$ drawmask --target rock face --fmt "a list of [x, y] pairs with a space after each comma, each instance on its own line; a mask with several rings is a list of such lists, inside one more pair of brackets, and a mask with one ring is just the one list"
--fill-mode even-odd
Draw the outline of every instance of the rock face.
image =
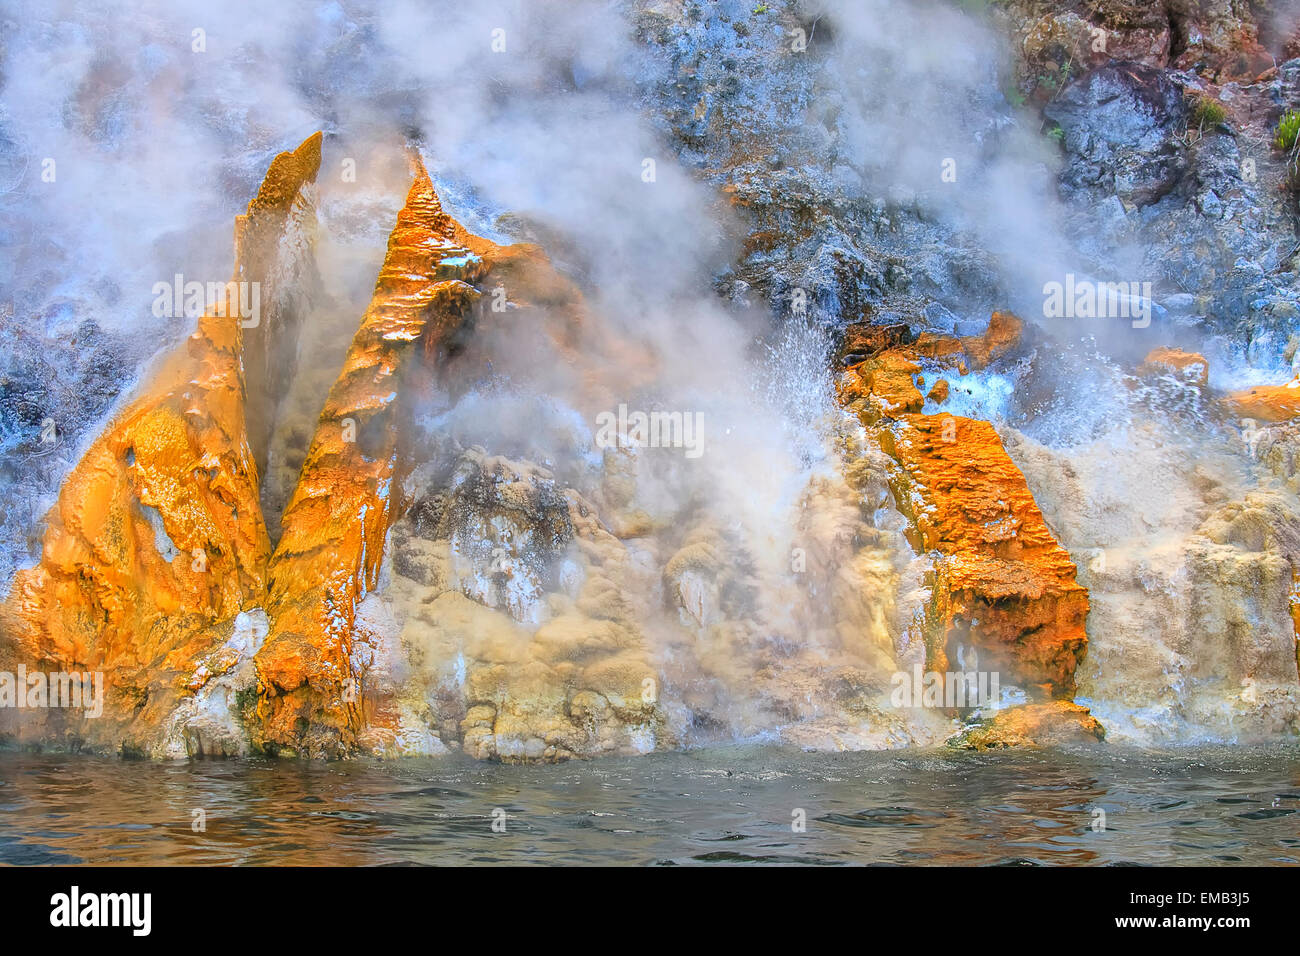
[[[1088, 655], [1076, 672], [1078, 698], [1105, 724], [1110, 741], [1169, 743], [1223, 739], [1254, 741], [1294, 733], [1300, 719], [1300, 682], [1297, 678], [1293, 569], [1298, 565], [1294, 536], [1300, 513], [1293, 491], [1243, 471], [1239, 452], [1230, 447], [1201, 444], [1203, 424], [1190, 437], [1172, 420], [1135, 429], [1118, 442], [1105, 439], [1070, 450], [1051, 450], [1010, 431], [1006, 446], [1038, 492], [1038, 502], [1077, 561], [1091, 598]], [[1269, 428], [1255, 436], [1260, 464], [1286, 471], [1287, 439]]]
[[1021, 324], [1014, 316], [995, 314], [986, 335], [963, 340], [921, 337], [915, 344], [894, 346], [849, 369], [840, 393], [872, 430], [883, 452], [891, 458], [890, 481], [895, 499], [910, 525], [908, 536], [917, 551], [935, 555], [931, 573], [932, 594], [925, 621], [928, 670], [947, 672], [960, 647], [974, 647], [984, 667], [1003, 671], [1042, 697], [1071, 698], [1075, 689], [1074, 673], [1087, 648], [1088, 592], [1075, 581], [1075, 566], [1048, 528], [1019, 469], [1011, 461], [991, 423], [942, 414], [918, 414], [925, 401], [912, 379], [920, 370], [919, 353], [951, 359], [961, 355], [982, 366], [1015, 348]]
[[[194, 334], [154, 372], [143, 393], [115, 417], [68, 477], [49, 519], [40, 564], [16, 575], [5, 609], [5, 657], [56, 671], [103, 671], [106, 683], [106, 719], [72, 722], [62, 731], [75, 740], [114, 741], [170, 753], [185, 746], [158, 733], [182, 694], [201, 695], [208, 680], [235, 667], [248, 647], [226, 649], [236, 615], [258, 604], [265, 586], [269, 545], [258, 501], [258, 470], [246, 427], [244, 362], [265, 368], [267, 352], [293, 349], [276, 338], [293, 330], [268, 321], [250, 342], [238, 305], [240, 293], [227, 286], [224, 301], [203, 315]], [[311, 214], [305, 191], [319, 168], [321, 136], [317, 133], [293, 152], [277, 156], [247, 214], [236, 219], [234, 283], [257, 283], [266, 301], [278, 301], [279, 283], [295, 274], [281, 263], [310, 256], [308, 247], [279, 248], [287, 230], [307, 231]]]
[[[1264, 739], [1300, 731], [1300, 497], [1296, 383], [1241, 387], [1232, 370], [1246, 360], [1284, 382], [1296, 362], [1300, 234], [1281, 156], [1264, 145], [1283, 110], [1300, 107], [1299, 37], [1241, 3], [1018, 0], [988, 5], [982, 17], [930, 4], [717, 3], [630, 2], [626, 8], [645, 57], [628, 66], [637, 101], [682, 166], [713, 189], [739, 252], [712, 277], [729, 319], [775, 318], [698, 346], [719, 384], [755, 371], [733, 358], [814, 330], [800, 376], [755, 384], [740, 408], [720, 408], [722, 438], [715, 465], [624, 442], [593, 441], [592, 419], [634, 397], [656, 410], [679, 358], [567, 275], [533, 244], [496, 245], [447, 216], [419, 160], [368, 307], [346, 310], [348, 352], [322, 363], [319, 387], [296, 390], [289, 379], [323, 290], [313, 258], [312, 182], [320, 162], [320, 135], [276, 159], [237, 230], [234, 281], [259, 285], [258, 321], [212, 311], [103, 430], [64, 482], [35, 566], [18, 573], [3, 609], [0, 666], [103, 671], [109, 700], [96, 722], [58, 711], [12, 729], [21, 739], [156, 754], [429, 755], [456, 748], [477, 758], [528, 763], [753, 738], [826, 749], [926, 745], [948, 741], [978, 749], [1099, 739], [1101, 718], [1113, 740]], [[1151, 327], [1053, 327], [992, 309], [1034, 317], [1040, 263], [1101, 277], [1150, 280]], [[1013, 708], [904, 707], [890, 700], [890, 681], [911, 671], [999, 671]], [[758, 394], [803, 386], [831, 393], [821, 339], [843, 333], [833, 368], [843, 414], [800, 417], [792, 430], [819, 435], [784, 462]], [[0, 405], [34, 448], [33, 389], [3, 378]], [[87, 425], [109, 402], [101, 368], [77, 376], [93, 386], [67, 416]], [[998, 26], [1011, 40], [1011, 77], [994, 75]], [[943, 57], [923, 58], [885, 33], [921, 37]], [[9, 540], [19, 519], [6, 507], [0, 529]]]
[[1097, 190], [1117, 197], [1127, 205], [1148, 206], [1172, 191], [1185, 170], [1185, 155], [1172, 138], [1173, 127], [1182, 116], [1182, 92], [1159, 70], [1137, 64], [1108, 64], [1088, 74], [1069, 86], [1046, 109], [1044, 113], [1064, 130], [1064, 144], [1073, 159], [1062, 181], [1068, 188]]
[[1065, 164], [1059, 181], [1073, 232], [1088, 238], [1081, 244], [1099, 272], [1115, 272], [1114, 250], [1140, 249], [1141, 258], [1127, 266], [1152, 281], [1157, 305], [1155, 330], [1179, 328], [1184, 342], [1195, 343], [1209, 333], [1227, 338], [1223, 348], [1265, 365], [1286, 351], [1300, 300], [1296, 279], [1297, 230], [1285, 159], [1278, 151], [1257, 147], [1271, 139], [1279, 116], [1300, 104], [1300, 60], [1264, 64], [1231, 83], [1207, 65], [1174, 67], [1158, 56], [1139, 63], [1112, 59], [1066, 84], [1043, 111], [1058, 126]]
[[282, 518], [283, 534], [270, 563], [267, 608], [273, 625], [255, 661], [259, 680], [259, 743], [325, 755], [347, 752], [363, 722], [351, 662], [357, 602], [376, 587], [390, 527], [406, 508], [402, 487], [412, 464], [403, 453], [403, 436], [410, 431], [405, 402], [418, 389], [422, 363], [436, 355], [467, 317], [480, 293], [472, 284], [487, 271], [483, 260], [455, 242], [452, 221], [444, 213], [423, 165], [416, 160], [416, 176], [391, 237], [372, 300], [328, 398], [299, 481]]
[[[511, 762], [547, 761], [614, 753], [637, 753], [655, 749], [664, 731], [659, 705], [659, 671], [650, 657], [634, 608], [633, 588], [641, 579], [625, 544], [600, 525], [594, 506], [542, 469], [470, 449], [458, 460], [444, 489], [420, 497], [394, 534], [393, 579], [388, 593], [403, 621], [400, 637], [403, 658], [420, 663], [396, 696], [428, 711], [425, 719], [446, 746], [458, 746], [473, 757]], [[400, 739], [400, 727], [391, 735], [372, 732], [372, 746], [392, 748], [385, 738]]]

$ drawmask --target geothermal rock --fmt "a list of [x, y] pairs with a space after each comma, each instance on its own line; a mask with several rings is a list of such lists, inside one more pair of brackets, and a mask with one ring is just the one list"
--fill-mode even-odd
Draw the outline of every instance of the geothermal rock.
[[1024, 322], [1009, 312], [994, 312], [984, 333], [960, 338], [923, 331], [912, 347], [915, 355], [942, 361], [950, 365], [967, 367], [979, 370], [1010, 355], [1020, 346], [1024, 330]]
[[[171, 755], [185, 753], [184, 726], [167, 715], [178, 702], [203, 710], [207, 682], [237, 667], [252, 649], [248, 641], [229, 642], [235, 616], [261, 603], [270, 548], [258, 503], [258, 469], [247, 432], [244, 363], [269, 352], [292, 351], [292, 326], [267, 325], [251, 343], [236, 304], [241, 296], [227, 288], [227, 299], [199, 319], [197, 330], [180, 349], [167, 357], [138, 396], [116, 415], [67, 478], [49, 520], [39, 565], [17, 574], [5, 607], [5, 657], [45, 669], [104, 671], [108, 700], [105, 716], [92, 722], [70, 718], [63, 732], [98, 745], [121, 743]], [[279, 301], [281, 280], [309, 268], [310, 247], [298, 240], [285, 245], [286, 235], [303, 233], [311, 214], [303, 192], [320, 167], [319, 132], [293, 152], [277, 155], [263, 185], [235, 227], [236, 265], [231, 282], [257, 283], [264, 301]], [[219, 749], [239, 748], [225, 733]]]
[[[1254, 481], [1242, 473], [1240, 454], [1233, 449], [1193, 443], [1163, 422], [1132, 430], [1120, 441], [1100, 440], [1072, 450], [1051, 450], [1011, 431], [1006, 438], [1008, 449], [1038, 491], [1039, 504], [1077, 561], [1090, 595], [1088, 655], [1075, 675], [1079, 696], [1106, 725], [1110, 739], [1184, 744], [1189, 739], [1261, 740], [1300, 728], [1300, 680], [1297, 676], [1293, 569], [1300, 565], [1297, 543], [1300, 515], [1294, 488], [1248, 491]], [[1261, 462], [1285, 477], [1292, 454], [1286, 438], [1270, 433], [1290, 426], [1260, 429], [1256, 451]]]
[[410, 427], [405, 403], [418, 388], [422, 367], [464, 321], [479, 293], [472, 284], [487, 271], [483, 260], [455, 242], [453, 221], [444, 213], [423, 165], [415, 158], [416, 175], [391, 236], [372, 299], [325, 405], [297, 487], [282, 517], [282, 536], [270, 563], [267, 608], [272, 630], [255, 660], [259, 679], [258, 740], [262, 746], [334, 755], [349, 750], [365, 720], [351, 658], [357, 603], [376, 586], [389, 528], [408, 506], [401, 486], [411, 466], [402, 446]]
[[315, 225], [306, 184], [313, 181], [320, 164], [321, 135], [316, 134], [294, 153], [280, 154], [272, 164], [247, 216], [239, 217], [236, 228], [237, 280], [248, 282], [275, 280], [260, 289], [257, 319], [244, 322], [242, 360], [245, 384], [245, 409], [249, 442], [260, 477], [266, 475], [268, 452], [276, 422], [277, 410], [291, 382], [297, 359], [300, 330], [321, 293], [315, 257], [305, 253], [311, 248]]
[[931, 662], [935, 670], [944, 671], [957, 643], [976, 647], [987, 669], [1005, 668], [1012, 678], [1057, 698], [1073, 696], [1074, 672], [1087, 646], [1084, 624], [1088, 611], [1088, 592], [1075, 582], [1075, 566], [1049, 530], [1021, 474], [1008, 457], [991, 423], [944, 415], [908, 415], [880, 430], [881, 447], [899, 464], [894, 476], [895, 497], [913, 525], [912, 536], [917, 550], [938, 552], [930, 626], [935, 628]]
[[901, 414], [919, 412], [924, 404], [924, 398], [913, 380], [922, 370], [911, 350], [891, 349], [853, 367], [840, 383], [839, 398], [847, 404], [859, 402], [866, 404], [865, 414], [873, 423], [884, 417], [893, 417]]
[[[593, 368], [583, 380], [595, 402], [606, 402], [617, 387], [610, 370], [638, 365], [626, 357], [605, 361], [621, 344], [598, 323], [589, 322], [581, 295], [534, 245], [501, 246], [471, 234], [444, 213], [427, 174], [417, 161], [417, 175], [392, 236], [372, 301], [323, 410], [298, 483], [281, 519], [282, 533], [268, 570], [270, 633], [256, 660], [260, 690], [254, 739], [261, 747], [288, 753], [339, 755], [359, 750], [390, 755], [437, 752], [458, 745], [476, 757], [527, 762], [652, 749], [659, 734], [653, 688], [658, 682], [621, 593], [622, 545], [596, 522], [593, 508], [543, 468], [470, 449], [440, 475], [435, 452], [441, 440], [416, 420], [436, 394], [459, 395], [476, 387], [493, 355], [489, 344], [507, 337], [517, 355], [521, 336]], [[478, 296], [491, 294], [493, 309], [471, 309]]]
[[1057, 700], [1045, 703], [1024, 705], [1001, 710], [991, 718], [965, 730], [948, 742], [950, 746], [972, 750], [985, 750], [1012, 747], [1029, 747], [1079, 743], [1095, 743], [1105, 739], [1105, 730], [1086, 708], [1070, 701]]
[[912, 343], [915, 339], [908, 325], [901, 323], [889, 325], [876, 325], [864, 321], [850, 326], [846, 329], [840, 349], [841, 362], [846, 365], [856, 364], [887, 350]]
[[[624, 544], [602, 527], [592, 506], [571, 489], [560, 488], [544, 469], [471, 450], [461, 456], [445, 489], [422, 496], [393, 531], [393, 579], [387, 595], [399, 620], [401, 657], [411, 663], [407, 679], [393, 694], [398, 701], [432, 701], [427, 719], [445, 745], [457, 745], [473, 757], [511, 762], [535, 762], [654, 750], [663, 735], [658, 674], [649, 656], [636, 611], [647, 584]], [[378, 740], [374, 720], [365, 739]]]
[[919, 415], [923, 400], [911, 377], [920, 371], [915, 351], [926, 347], [928, 356], [954, 360], [963, 355], [982, 363], [1007, 354], [1018, 340], [1021, 323], [1013, 315], [997, 314], [984, 336], [963, 340], [920, 337], [914, 345], [884, 352], [850, 370], [841, 385], [840, 398], [856, 410], [891, 460], [890, 483], [898, 506], [909, 522], [908, 536], [917, 550], [936, 554], [925, 626], [929, 669], [945, 673], [960, 647], [974, 647], [988, 669], [1002, 669], [1040, 695], [1069, 698], [1074, 693], [1074, 672], [1086, 649], [1087, 591], [1075, 582], [1075, 566], [1048, 528], [1021, 473], [1007, 455], [991, 424], [949, 415]]
[[1202, 386], [1208, 384], [1208, 363], [1203, 355], [1172, 348], [1162, 347], [1153, 350], [1146, 356], [1140, 370], [1147, 373], [1166, 374], [1172, 373], [1182, 378]]
[[1284, 385], [1272, 386], [1259, 386], [1230, 393], [1226, 398], [1229, 407], [1239, 416], [1266, 422], [1285, 422], [1300, 415], [1300, 377]]

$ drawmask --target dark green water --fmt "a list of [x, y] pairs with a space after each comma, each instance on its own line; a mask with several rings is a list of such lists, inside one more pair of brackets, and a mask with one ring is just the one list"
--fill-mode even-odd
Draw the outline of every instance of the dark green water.
[[[363, 762], [320, 764], [268, 760], [150, 763], [74, 755], [0, 754], [0, 861], [13, 864], [484, 864], [503, 863], [628, 864], [701, 863], [870, 864], [1297, 864], [1300, 860], [1300, 746], [1262, 749], [1228, 748], [1152, 752], [1117, 749], [981, 754], [950, 751], [814, 754], [745, 747], [537, 767], [482, 764], [458, 757], [395, 763]], [[205, 812], [206, 831], [194, 832], [195, 809]], [[504, 811], [505, 832], [493, 832], [494, 811]], [[799, 809], [806, 815], [806, 832], [791, 830]]]

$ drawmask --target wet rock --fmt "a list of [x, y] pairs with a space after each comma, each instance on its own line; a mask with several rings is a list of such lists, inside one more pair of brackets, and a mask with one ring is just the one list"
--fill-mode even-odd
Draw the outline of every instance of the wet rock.
[[1174, 374], [1203, 386], [1208, 383], [1209, 369], [1207, 360], [1200, 354], [1171, 348], [1161, 347], [1151, 351], [1144, 360], [1141, 371], [1158, 374]]
[[[225, 750], [235, 734], [228, 711], [213, 717], [213, 702], [193, 676], [194, 662], [212, 654], [237, 614], [262, 602], [270, 546], [258, 502], [258, 477], [245, 430], [244, 358], [273, 345], [275, 330], [268, 331], [259, 344], [245, 340], [240, 312], [228, 301], [200, 317], [197, 331], [163, 363], [139, 394], [106, 427], [66, 479], [50, 517], [39, 564], [16, 575], [4, 609], [2, 656], [55, 670], [75, 669], [92, 660], [104, 673], [109, 700], [105, 718], [86, 722], [79, 735], [94, 745], [116, 747], [129, 737], [136, 748], [175, 750], [177, 736], [191, 735], [189, 746], [212, 745], [215, 732]], [[257, 282], [273, 300], [281, 275], [269, 265], [280, 261], [291, 275], [295, 256], [311, 255], [307, 246], [276, 252], [296, 217], [309, 214], [302, 192], [320, 168], [320, 133], [275, 159], [262, 186], [236, 224], [234, 282]], [[208, 723], [185, 730], [186, 719], [168, 717], [173, 706]], [[171, 720], [170, 742], [158, 742], [159, 725]], [[230, 661], [206, 669], [213, 675], [234, 666]], [[146, 701], [149, 714], [129, 728]], [[226, 729], [214, 732], [212, 719]]]
[[471, 449], [457, 463], [446, 491], [437, 493], [442, 500], [440, 521], [422, 531], [424, 537], [449, 540], [452, 559], [446, 583], [488, 606], [504, 610], [517, 620], [536, 622], [541, 594], [559, 587], [560, 560], [574, 534], [569, 519], [569, 503], [550, 473], [536, 466], [487, 455], [480, 449]]
[[1064, 145], [1073, 160], [1061, 179], [1067, 189], [1113, 194], [1131, 206], [1147, 206], [1171, 191], [1184, 173], [1186, 160], [1170, 136], [1182, 114], [1182, 94], [1162, 71], [1134, 63], [1105, 64], [1068, 86], [1043, 112], [1064, 130]]
[[879, 325], [863, 322], [849, 326], [845, 331], [840, 350], [841, 362], [846, 365], [852, 365], [870, 358], [883, 351], [902, 345], [909, 344], [915, 338], [908, 325], [901, 323], [886, 325]]
[[1226, 396], [1226, 401], [1235, 414], [1245, 418], [1266, 422], [1282, 422], [1300, 416], [1300, 379], [1294, 379], [1284, 385], [1270, 386], [1259, 386], [1234, 392]]
[[413, 158], [415, 177], [393, 232], [370, 305], [353, 340], [341, 376], [330, 391], [297, 486], [282, 516], [282, 536], [270, 563], [267, 610], [272, 622], [270, 635], [256, 658], [262, 719], [253, 733], [261, 747], [337, 757], [351, 748], [363, 723], [352, 660], [357, 603], [376, 586], [390, 526], [405, 511], [404, 480], [414, 464], [399, 449], [411, 397], [417, 391], [420, 360], [463, 323], [479, 292], [470, 284], [488, 271], [485, 262], [455, 242], [453, 221], [445, 214], [422, 163]]
[[909, 524], [907, 535], [918, 552], [937, 552], [930, 577], [932, 596], [924, 624], [928, 669], [945, 673], [958, 645], [977, 647], [983, 661], [1045, 697], [1073, 696], [1075, 671], [1087, 645], [1084, 623], [1088, 612], [1088, 592], [1075, 581], [1075, 566], [1048, 528], [1020, 471], [1011, 461], [991, 424], [949, 415], [917, 415], [924, 402], [911, 377], [920, 369], [911, 357], [925, 347], [931, 356], [954, 360], [960, 347], [985, 362], [1004, 354], [1018, 341], [1021, 324], [1014, 316], [998, 314], [985, 337], [974, 343], [921, 338], [912, 346], [901, 347], [848, 370], [839, 395], [871, 427], [882, 451], [893, 461], [888, 476], [894, 499]]
[[[1089, 651], [1077, 672], [1078, 698], [1105, 724], [1111, 740], [1175, 742], [1191, 738], [1259, 740], [1293, 732], [1300, 718], [1300, 683], [1297, 679], [1293, 568], [1300, 565], [1295, 543], [1300, 511], [1294, 490], [1249, 491], [1240, 474], [1241, 455], [1253, 453], [1248, 444], [1190, 443], [1185, 435], [1164, 422], [1139, 428], [1121, 443], [1103, 439], [1071, 451], [1052, 451], [1012, 432], [1007, 446], [1035, 486], [1043, 512], [1078, 562], [1080, 578], [1090, 589]], [[1258, 429], [1253, 454], [1283, 477], [1289, 473], [1289, 425]]]
[[[392, 580], [382, 597], [391, 608], [406, 675], [386, 696], [428, 709], [427, 724], [443, 744], [481, 759], [515, 763], [551, 762], [580, 757], [648, 752], [671, 740], [659, 702], [661, 680], [642, 634], [640, 620], [652, 569], [632, 561], [625, 545], [607, 531], [594, 505], [534, 464], [490, 455], [478, 448], [465, 451], [440, 479], [425, 477], [430, 485], [392, 532]], [[491, 549], [478, 548], [490, 540], [499, 542]]]
[[1105, 731], [1087, 708], [1069, 701], [1053, 701], [1048, 703], [1024, 705], [997, 711], [992, 718], [970, 727], [949, 741], [949, 746], [979, 751], [1012, 747], [1037, 747], [1079, 743], [1095, 743], [1105, 739]]

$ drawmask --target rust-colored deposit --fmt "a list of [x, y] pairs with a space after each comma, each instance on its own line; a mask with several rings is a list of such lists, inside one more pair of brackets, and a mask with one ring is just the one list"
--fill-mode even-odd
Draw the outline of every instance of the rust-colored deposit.
[[[1011, 460], [991, 423], [945, 414], [921, 414], [925, 401], [914, 380], [922, 371], [918, 353], [924, 335], [913, 344], [892, 346], [845, 371], [839, 396], [867, 425], [892, 461], [891, 486], [898, 506], [909, 522], [908, 534], [915, 549], [935, 555], [926, 625], [928, 668], [944, 673], [959, 646], [976, 647], [983, 669], [1004, 671], [1038, 697], [1069, 698], [1074, 694], [1074, 672], [1088, 645], [1084, 625], [1089, 607], [1087, 590], [1076, 582], [1076, 567], [1050, 531], [1019, 469]], [[1012, 353], [1021, 323], [1007, 313], [998, 313], [985, 336], [924, 342], [927, 356], [983, 364]]]
[[[472, 234], [445, 213], [422, 162], [413, 154], [414, 179], [392, 233], [372, 297], [325, 403], [294, 492], [281, 517], [282, 533], [273, 555], [259, 496], [259, 477], [293, 371], [299, 330], [309, 319], [319, 279], [311, 249], [314, 225], [309, 187], [321, 163], [320, 133], [275, 158], [247, 213], [236, 218], [234, 283], [259, 284], [257, 315], [244, 315], [239, 286], [225, 286], [225, 300], [199, 319], [196, 333], [158, 368], [145, 388], [106, 428], [63, 484], [37, 567], [18, 573], [4, 609], [0, 661], [48, 669], [105, 671], [109, 705], [103, 719], [33, 728], [36, 736], [163, 754], [245, 752], [249, 743], [275, 752], [338, 755], [357, 749], [359, 734], [391, 723], [390, 701], [366, 696], [366, 665], [354, 658], [354, 641], [366, 639], [357, 606], [376, 587], [389, 529], [408, 507], [403, 484], [413, 465], [407, 446], [411, 411], [435, 384], [453, 390], [479, 374], [474, 363], [447, 363], [448, 355], [469, 349], [468, 321], [487, 277], [512, 311], [525, 307], [564, 352], [628, 353], [641, 347], [589, 319], [580, 291], [532, 244], [501, 246]], [[607, 404], [619, 385], [613, 373], [584, 384], [592, 402]], [[517, 335], [518, 325], [502, 321], [496, 334]]]
[[1205, 357], [1199, 353], [1189, 352], [1177, 348], [1161, 347], [1151, 351], [1145, 358], [1140, 371], [1151, 374], [1174, 374], [1186, 380], [1203, 386], [1208, 384], [1209, 365]]
[[421, 359], [432, 357], [462, 323], [480, 292], [472, 285], [487, 272], [486, 261], [455, 241], [457, 227], [443, 209], [422, 163], [413, 158], [416, 175], [392, 233], [374, 293], [323, 410], [297, 486], [284, 512], [282, 536], [270, 564], [267, 612], [272, 624], [267, 640], [255, 658], [259, 687], [257, 737], [263, 746], [332, 755], [348, 751], [364, 721], [352, 655], [357, 603], [376, 586], [388, 528], [406, 509], [402, 486], [412, 464], [402, 446], [408, 397], [419, 391], [415, 379], [427, 368]]
[[1254, 387], [1229, 393], [1226, 398], [1228, 405], [1238, 416], [1265, 422], [1282, 422], [1300, 416], [1300, 377], [1283, 385]]
[[[68, 476], [49, 515], [39, 563], [16, 575], [5, 609], [7, 655], [47, 668], [104, 670], [110, 706], [98, 728], [128, 720], [149, 696], [148, 687], [159, 673], [190, 672], [217, 636], [204, 629], [261, 600], [270, 546], [258, 502], [258, 471], [246, 430], [244, 365], [269, 345], [269, 336], [250, 354], [235, 294], [226, 286], [226, 299], [199, 318], [196, 331], [150, 375], [139, 396], [116, 415]], [[278, 156], [247, 213], [236, 220], [234, 282], [260, 282], [262, 297], [274, 299], [276, 274], [270, 267], [291, 214], [320, 166], [320, 133], [292, 152]], [[165, 692], [179, 690], [165, 681]]]
[[982, 369], [994, 362], [1009, 355], [1020, 345], [1025, 323], [1012, 313], [999, 311], [992, 314], [988, 327], [979, 335], [962, 337], [930, 332], [922, 332], [911, 346], [915, 356], [946, 361], [964, 373], [969, 368]]
[[954, 746], [979, 751], [1012, 747], [1031, 747], [1098, 742], [1105, 739], [1105, 730], [1086, 707], [1064, 700], [1022, 705], [998, 711], [993, 717], [966, 730], [949, 743]]

